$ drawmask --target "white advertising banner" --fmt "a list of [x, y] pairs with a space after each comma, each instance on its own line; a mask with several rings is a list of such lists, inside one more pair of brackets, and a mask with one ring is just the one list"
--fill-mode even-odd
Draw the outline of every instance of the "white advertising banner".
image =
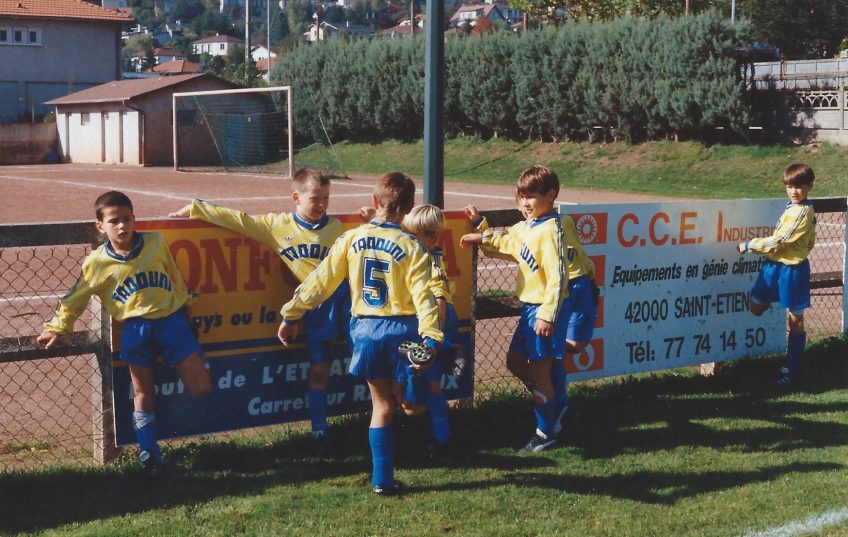
[[628, 374], [783, 352], [785, 348], [785, 314], [778, 304], [758, 318], [748, 310], [749, 295], [764, 257], [754, 253], [738, 254], [735, 246], [746, 239], [771, 235], [787, 200], [772, 200], [698, 201], [634, 204], [561, 206], [560, 213], [572, 215], [585, 248], [595, 264], [597, 283], [601, 289], [596, 326], [592, 342], [584, 353], [566, 366], [573, 380]]

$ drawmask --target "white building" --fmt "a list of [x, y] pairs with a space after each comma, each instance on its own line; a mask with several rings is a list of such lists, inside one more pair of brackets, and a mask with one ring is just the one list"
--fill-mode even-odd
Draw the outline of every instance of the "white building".
[[214, 35], [192, 42], [193, 53], [199, 55], [205, 52], [212, 56], [226, 56], [232, 47], [244, 47], [244, 40], [235, 37], [226, 35]]

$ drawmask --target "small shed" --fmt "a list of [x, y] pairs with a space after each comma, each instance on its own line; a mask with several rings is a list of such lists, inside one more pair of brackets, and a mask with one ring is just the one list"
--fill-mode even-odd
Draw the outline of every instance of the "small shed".
[[152, 78], [115, 81], [97, 86], [50, 101], [45, 104], [55, 106], [61, 154], [66, 162], [166, 166], [173, 166], [173, 123], [172, 94], [180, 92], [205, 91], [237, 88], [238, 86], [209, 74], [199, 73]]

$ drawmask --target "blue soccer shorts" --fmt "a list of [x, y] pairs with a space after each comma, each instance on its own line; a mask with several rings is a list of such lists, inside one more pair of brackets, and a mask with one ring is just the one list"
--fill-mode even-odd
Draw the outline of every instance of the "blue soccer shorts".
[[803, 310], [810, 307], [810, 267], [808, 259], [797, 265], [786, 265], [782, 263], [770, 260], [766, 260], [763, 264], [756, 281], [751, 291], [751, 301], [758, 304], [767, 304], [778, 301], [783, 309], [788, 309], [795, 315], [803, 315]]
[[189, 320], [185, 310], [181, 309], [162, 319], [151, 319], [140, 317], [130, 318], [124, 322], [121, 346], [121, 359], [128, 364], [145, 367], [154, 367], [156, 356], [161, 353], [166, 364], [173, 366], [178, 364], [195, 352], [203, 356], [202, 348], [191, 329]]
[[567, 339], [576, 342], [588, 342], [592, 339], [594, 327], [596, 320], [596, 306], [593, 300], [592, 291], [592, 281], [586, 276], [581, 276], [569, 281], [569, 295], [567, 299], [571, 312], [567, 332]]
[[421, 341], [418, 331], [418, 319], [414, 315], [389, 317], [358, 317], [351, 326], [352, 357], [348, 372], [357, 377], [366, 380], [390, 378], [395, 381], [405, 383], [407, 378], [405, 366], [407, 361], [398, 351], [398, 347], [405, 341]]
[[328, 342], [347, 338], [349, 327], [351, 303], [349, 286], [346, 279], [330, 297], [315, 309], [305, 313], [303, 317], [303, 329], [311, 364], [316, 365], [327, 362], [331, 359]]
[[563, 359], [566, 351], [566, 339], [570, 313], [568, 301], [564, 301], [559, 310], [556, 321], [553, 327], [553, 335], [546, 337], [536, 335], [535, 330], [536, 313], [540, 305], [535, 304], [524, 304], [521, 311], [517, 327], [509, 347], [510, 351], [519, 352], [527, 355], [530, 361], [548, 358]]

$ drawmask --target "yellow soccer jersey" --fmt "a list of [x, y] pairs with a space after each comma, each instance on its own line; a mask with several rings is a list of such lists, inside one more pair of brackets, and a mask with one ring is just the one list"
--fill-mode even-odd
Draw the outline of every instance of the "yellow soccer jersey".
[[483, 245], [504, 254], [509, 254], [518, 262], [519, 270], [516, 286], [517, 298], [526, 304], [538, 304], [537, 318], [554, 323], [561, 305], [568, 295], [567, 287], [569, 276], [567, 264], [562, 222], [558, 214], [551, 214], [526, 222], [520, 222], [506, 231], [496, 231], [488, 230], [483, 233]]
[[592, 262], [586, 253], [581, 242], [574, 222], [570, 215], [561, 215], [562, 225], [564, 236], [564, 240], [567, 248], [566, 257], [568, 265], [569, 279], [574, 279], [582, 276], [586, 276], [590, 279], [594, 279], [594, 267]]
[[324, 260], [295, 291], [293, 298], [283, 306], [281, 313], [284, 320], [296, 320], [328, 298], [346, 277], [350, 282], [352, 305], [351, 311], [354, 316], [392, 317], [418, 314], [419, 335], [438, 341], [443, 341], [435, 299], [428, 286], [431, 276], [431, 260], [429, 254], [419, 241], [401, 230], [399, 225], [392, 223], [373, 222], [344, 233], [335, 243]]
[[768, 259], [788, 265], [797, 265], [804, 261], [808, 256], [815, 243], [815, 227], [816, 221], [813, 208], [808, 199], [799, 204], [787, 203], [787, 207], [779, 219], [774, 234], [768, 237], [751, 239], [746, 246], [748, 251], [764, 254]]
[[435, 298], [442, 298], [449, 304], [453, 304], [453, 298], [455, 294], [456, 285], [454, 281], [450, 280], [444, 268], [442, 261], [442, 253], [441, 249], [437, 248], [430, 252], [431, 262], [431, 278], [429, 284], [429, 288]]
[[136, 233], [138, 243], [128, 256], [117, 255], [112, 249], [108, 241], [93, 251], [83, 262], [82, 275], [66, 296], [61, 299], [55, 317], [44, 327], [48, 331], [63, 334], [71, 334], [75, 321], [85, 309], [92, 295], [97, 295], [108, 312], [116, 320], [121, 321], [136, 317], [155, 319], [164, 318], [186, 305], [190, 297], [184, 281], [171, 254], [167, 243], [160, 233]]
[[343, 233], [343, 224], [337, 219], [326, 215], [317, 224], [312, 224], [291, 213], [274, 213], [258, 216], [249, 216], [242, 212], [214, 205], [201, 200], [193, 200], [190, 216], [206, 221], [254, 239], [275, 250], [300, 283], [313, 271], [327, 254], [333, 243]]
[[[569, 215], [562, 215], [564, 239], [567, 249], [566, 257], [568, 264], [569, 280], [582, 276], [586, 276], [590, 279], [594, 279], [594, 267], [580, 242], [575, 223]], [[482, 248], [485, 255], [504, 259], [515, 260], [511, 255], [505, 255], [490, 248], [484, 244]], [[526, 226], [527, 222], [521, 222], [511, 227], [509, 232], [515, 236], [522, 236], [522, 229]], [[489, 228], [485, 216], [476, 227], [474, 231], [483, 232]]]

